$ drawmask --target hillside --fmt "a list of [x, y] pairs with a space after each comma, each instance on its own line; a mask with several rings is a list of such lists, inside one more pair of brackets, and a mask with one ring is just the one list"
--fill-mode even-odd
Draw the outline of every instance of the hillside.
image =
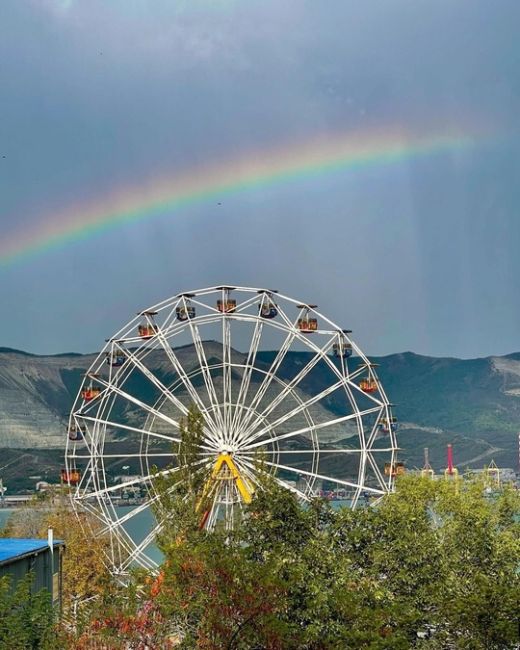
[[[408, 352], [374, 359], [379, 365], [378, 371], [400, 422], [398, 437], [402, 456], [410, 467], [422, 465], [423, 446], [429, 447], [432, 463], [438, 468], [444, 466], [445, 447], [448, 441], [454, 444], [456, 462], [460, 467], [471, 466], [480, 467], [494, 458], [502, 466], [516, 466], [517, 450], [517, 432], [520, 428], [520, 352], [506, 356], [469, 360], [425, 357]], [[57, 475], [65, 434], [67, 417], [83, 375], [96, 355], [65, 354], [52, 356], [38, 356], [0, 347], [0, 447], [4, 461], [0, 467], [4, 480], [26, 483], [28, 476], [39, 475], [50, 478]], [[321, 390], [330, 383], [329, 370], [323, 365], [318, 365], [313, 373], [300, 386], [301, 396]], [[290, 352], [280, 369], [280, 376], [288, 380], [296, 374], [308, 358], [308, 353]], [[162, 354], [149, 362], [164, 383], [171, 383], [175, 376]], [[328, 419], [327, 410], [340, 414], [339, 396], [334, 393], [319, 408], [318, 419]], [[176, 351], [185, 368], [196, 368], [197, 358], [192, 345]], [[132, 389], [145, 399], [154, 400], [156, 396], [147, 383], [136, 378]], [[273, 352], [259, 352], [258, 367], [267, 368], [274, 356]], [[121, 421], [134, 422], [137, 415], [126, 405], [119, 414]], [[205, 345], [212, 358], [220, 358], [221, 344], [209, 342]], [[243, 359], [241, 352], [233, 351], [234, 359]], [[242, 378], [235, 372], [232, 381], [237, 382]], [[180, 398], [189, 402], [189, 395]], [[328, 431], [330, 436], [335, 437], [334, 431]]]

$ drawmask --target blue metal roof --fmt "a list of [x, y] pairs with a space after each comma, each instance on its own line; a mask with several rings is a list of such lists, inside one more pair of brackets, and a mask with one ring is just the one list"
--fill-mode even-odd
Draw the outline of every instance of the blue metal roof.
[[[32, 553], [44, 550], [48, 547], [48, 541], [43, 539], [2, 538], [0, 538], [0, 563], [3, 563], [9, 560]], [[63, 544], [62, 540], [54, 540], [53, 545], [55, 547]]]

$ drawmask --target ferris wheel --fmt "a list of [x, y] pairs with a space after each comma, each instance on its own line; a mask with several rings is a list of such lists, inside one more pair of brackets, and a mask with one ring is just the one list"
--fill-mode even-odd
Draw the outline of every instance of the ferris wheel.
[[[151, 550], [165, 522], [151, 515], [163, 497], [153, 488], [156, 474], [170, 477], [174, 487], [176, 474], [181, 477], [178, 455], [182, 425], [192, 405], [203, 415], [203, 432], [198, 462], [206, 477], [205, 489], [207, 508], [201, 515], [201, 527], [231, 526], [262, 485], [266, 473], [304, 502], [320, 494], [336, 498], [352, 507], [388, 493], [403, 465], [397, 462], [396, 419], [373, 365], [352, 339], [350, 331], [339, 327], [317, 311], [317, 306], [284, 296], [273, 290], [223, 286], [181, 293], [143, 311], [110, 338], [85, 375], [69, 419], [64, 478], [69, 483], [75, 509], [91, 512], [100, 524], [96, 530], [111, 536], [110, 567], [115, 574], [124, 575], [133, 564], [152, 569], [158, 565]], [[137, 520], [141, 522], [140, 533], [135, 532]]]

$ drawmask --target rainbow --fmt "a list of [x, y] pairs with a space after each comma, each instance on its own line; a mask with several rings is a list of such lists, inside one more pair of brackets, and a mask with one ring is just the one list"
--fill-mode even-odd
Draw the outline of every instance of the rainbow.
[[71, 206], [59, 213], [45, 216], [30, 228], [17, 232], [0, 241], [0, 266], [5, 266], [78, 240], [86, 239], [124, 225], [153, 219], [176, 211], [190, 204], [201, 203], [258, 188], [285, 184], [295, 180], [306, 179], [342, 170], [351, 171], [369, 166], [382, 166], [422, 156], [462, 149], [474, 143], [479, 135], [475, 133], [436, 133], [420, 136], [412, 136], [388, 129], [383, 132], [338, 134], [270, 151], [257, 152], [244, 158], [226, 161], [160, 179], [151, 184], [139, 187], [119, 188], [108, 195], [86, 204]]

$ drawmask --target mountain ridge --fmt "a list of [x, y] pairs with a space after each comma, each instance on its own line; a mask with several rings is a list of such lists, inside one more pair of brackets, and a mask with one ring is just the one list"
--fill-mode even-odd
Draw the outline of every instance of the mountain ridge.
[[[520, 429], [520, 352], [470, 359], [425, 356], [409, 351], [371, 358], [378, 366], [377, 371], [400, 423], [398, 442], [402, 450], [401, 455], [409, 467], [422, 466], [423, 447], [429, 447], [431, 461], [438, 467], [444, 467], [446, 443], [454, 444], [455, 460], [459, 466], [481, 466], [494, 459], [503, 466], [515, 467], [517, 459], [517, 433]], [[0, 450], [22, 450], [32, 458], [52, 457], [54, 466], [59, 450], [64, 448], [66, 422], [83, 375], [98, 354], [70, 353], [39, 355], [4, 347], [0, 349]], [[281, 377], [289, 381], [301, 368], [310, 353], [290, 351], [278, 371]], [[322, 390], [331, 379], [322, 367], [302, 383], [301, 388], [306, 394]], [[196, 362], [196, 354], [190, 345], [175, 349], [190, 367]], [[276, 355], [276, 350], [258, 352], [258, 361], [266, 367]], [[157, 370], [166, 379], [172, 375], [165, 362], [157, 357]], [[323, 405], [333, 413], [338, 412], [339, 406], [333, 394]], [[221, 343], [207, 341], [208, 350], [215, 356], [221, 348]], [[244, 353], [233, 351], [235, 358], [245, 358]], [[39, 474], [37, 465], [26, 473]], [[355, 367], [356, 357], [348, 361]]]

